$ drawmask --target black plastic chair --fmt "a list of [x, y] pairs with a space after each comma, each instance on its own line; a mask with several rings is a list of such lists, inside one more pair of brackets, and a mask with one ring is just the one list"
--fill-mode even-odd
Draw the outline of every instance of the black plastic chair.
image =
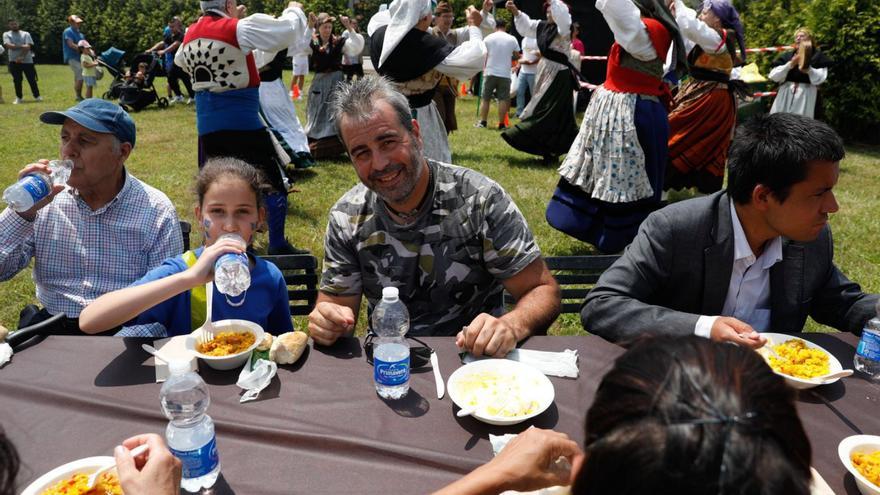
[[[562, 303], [561, 313], [579, 313], [581, 305], [589, 292], [598, 280], [602, 273], [618, 259], [621, 255], [581, 255], [577, 256], [548, 257], [544, 260], [560, 286]], [[504, 291], [504, 301], [505, 307], [510, 307], [516, 302], [512, 295]]]
[[183, 240], [183, 247], [184, 245], [183, 251], [185, 252], [190, 249], [190, 236], [192, 229], [191, 224], [185, 221], [180, 221], [180, 227]]
[[39, 343], [47, 336], [53, 333], [51, 329], [67, 316], [63, 313], [59, 313], [50, 318], [35, 324], [17, 330], [9, 335], [6, 340], [15, 352]]
[[295, 255], [271, 255], [261, 256], [261, 258], [276, 265], [282, 273], [288, 288], [288, 296], [291, 316], [307, 316], [315, 306], [318, 290], [318, 275], [317, 271], [318, 261], [312, 254], [297, 254]]

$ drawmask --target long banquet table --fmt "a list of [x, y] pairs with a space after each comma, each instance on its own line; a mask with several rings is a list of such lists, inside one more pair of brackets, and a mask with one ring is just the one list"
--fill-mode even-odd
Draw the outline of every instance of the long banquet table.
[[[520, 425], [504, 427], [486, 425], [472, 418], [457, 418], [449, 396], [438, 401], [430, 368], [412, 374], [410, 395], [398, 403], [381, 401], [374, 392], [371, 366], [366, 363], [358, 338], [347, 339], [334, 346], [310, 348], [297, 364], [279, 367], [278, 375], [257, 401], [239, 404], [238, 371], [221, 372], [199, 365], [211, 392], [210, 416], [215, 420], [222, 471], [213, 493], [261, 494], [316, 493], [400, 494], [427, 493], [449, 483], [492, 457], [488, 434], [517, 433], [531, 425], [563, 431], [582, 444], [584, 413], [592, 402], [598, 382], [624, 349], [593, 336], [575, 337], [534, 337], [525, 342], [524, 348], [559, 351], [568, 348], [579, 350], [579, 379], [550, 378], [556, 390], [556, 401], [545, 413]], [[0, 372], [0, 423], [17, 446], [23, 462], [18, 481], [20, 489], [48, 470], [71, 460], [96, 455], [108, 455], [123, 438], [142, 432], [163, 433], [167, 423], [158, 406], [159, 387], [146, 353], [139, 347], [146, 339], [55, 336], [18, 353]], [[853, 376], [835, 384], [800, 393], [798, 408], [813, 445], [813, 464], [837, 494], [858, 494], [854, 481], [837, 458], [837, 443], [847, 435], [880, 433], [880, 386]], [[856, 338], [845, 334], [801, 334], [826, 348], [846, 365], [851, 362]], [[453, 338], [427, 338], [427, 342], [437, 351], [444, 379], [460, 365]]]

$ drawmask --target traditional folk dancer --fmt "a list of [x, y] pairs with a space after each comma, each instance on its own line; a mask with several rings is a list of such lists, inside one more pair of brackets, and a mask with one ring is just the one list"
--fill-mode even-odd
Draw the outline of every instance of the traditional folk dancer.
[[290, 2], [279, 19], [262, 13], [246, 16], [246, 7], [229, 0], [201, 0], [200, 5], [204, 15], [188, 28], [181, 48], [176, 52], [174, 62], [190, 75], [196, 95], [196, 110], [200, 168], [209, 158], [227, 156], [238, 158], [250, 164], [263, 172], [274, 190], [265, 197], [269, 231], [268, 254], [289, 254], [299, 252], [283, 237], [288, 206], [287, 195], [288, 185], [284, 170], [287, 160], [280, 157], [272, 136], [260, 116], [259, 76], [253, 54], [256, 49], [274, 53], [293, 44], [306, 28], [306, 19], [299, 2]]
[[362, 52], [364, 45], [364, 37], [356, 32], [349, 18], [342, 15], [340, 21], [347, 30], [339, 36], [333, 35], [333, 22], [337, 19], [322, 11], [316, 17], [310, 14], [308, 24], [317, 31], [311, 42], [311, 69], [315, 73], [309, 89], [306, 131], [313, 156], [317, 158], [331, 157], [345, 153], [345, 149], [337, 136], [336, 127], [330, 111], [330, 102], [335, 91], [335, 87], [344, 80], [341, 63], [343, 55], [356, 56]]
[[480, 29], [483, 20], [479, 11], [472, 7], [468, 7], [467, 18], [469, 39], [456, 47], [444, 40], [427, 32], [433, 17], [431, 0], [395, 0], [389, 8], [374, 15], [369, 24], [371, 30], [371, 58], [378, 73], [394, 82], [398, 90], [406, 96], [421, 131], [424, 155], [428, 158], [445, 163], [452, 162], [445, 125], [432, 99], [443, 74], [458, 79], [468, 79], [481, 70], [487, 53]]
[[685, 53], [677, 25], [663, 0], [597, 0], [596, 6], [604, 16], [615, 38], [609, 53], [606, 80], [594, 93], [587, 109], [578, 135], [559, 170], [562, 179], [547, 209], [547, 219], [555, 228], [594, 245], [602, 252], [618, 252], [631, 242], [645, 217], [660, 206], [666, 165], [669, 130], [667, 112], [672, 99], [667, 85], [662, 81], [664, 63], [668, 49], [674, 44], [676, 56], [675, 66], [680, 72], [686, 69]]
[[[291, 85], [291, 99], [298, 100], [302, 98], [302, 93], [305, 89], [305, 77], [309, 72], [309, 59], [311, 52], [311, 41], [314, 35], [314, 29], [309, 28], [305, 30], [299, 43], [297, 43], [298, 50], [288, 53], [292, 59], [292, 67], [293, 79]], [[296, 90], [292, 89], [296, 86]]]
[[278, 52], [271, 59], [265, 60], [271, 55], [259, 50], [255, 51], [261, 82], [259, 90], [261, 113], [275, 136], [296, 169], [302, 169], [312, 167], [315, 163], [310, 151], [308, 140], [297, 116], [295, 107], [289, 96], [288, 91], [283, 82], [282, 75], [286, 59], [289, 53], [295, 53], [301, 47], [293, 46]]
[[[506, 7], [513, 16], [517, 31], [523, 36], [536, 38], [541, 57], [537, 69], [532, 99], [520, 112], [521, 121], [503, 132], [501, 136], [512, 147], [526, 153], [542, 156], [545, 164], [556, 164], [560, 155], [568, 151], [577, 134], [573, 103], [573, 91], [577, 88], [578, 72], [572, 62], [570, 30], [571, 16], [567, 5], [560, 0], [552, 0], [544, 4], [547, 17], [546, 21], [533, 20], [518, 9], [512, 0], [508, 0]], [[579, 56], [575, 65], [580, 65]]]
[[[447, 135], [458, 129], [455, 111], [455, 105], [460, 83], [459, 79], [443, 74], [434, 94], [433, 100], [444, 123]], [[455, 17], [453, 9], [447, 1], [440, 1], [434, 11], [434, 25], [428, 28], [427, 32], [446, 40], [450, 45], [457, 47], [470, 39], [468, 27], [451, 28]], [[480, 28], [484, 38], [494, 30], [496, 25], [494, 17], [491, 11], [493, 4], [492, 0], [484, 0], [481, 11], [482, 21]]]
[[737, 96], [746, 96], [749, 90], [742, 81], [729, 78], [733, 67], [742, 65], [746, 58], [743, 28], [736, 8], [727, 0], [708, 0], [699, 16], [681, 0], [675, 0], [673, 11], [688, 53], [689, 72], [691, 77], [676, 96], [673, 110], [669, 115], [670, 138], [668, 143], [669, 159], [664, 189], [678, 189], [695, 187], [702, 193], [708, 194], [721, 190], [728, 151], [736, 122]]
[[795, 32], [795, 51], [782, 54], [773, 64], [773, 68], [768, 75], [769, 79], [781, 84], [777, 95], [769, 113], [785, 112], [797, 114], [812, 118], [814, 117], [819, 85], [827, 79], [828, 69], [833, 63], [820, 49], [818, 45], [813, 40], [812, 34], [809, 29], [802, 27]]

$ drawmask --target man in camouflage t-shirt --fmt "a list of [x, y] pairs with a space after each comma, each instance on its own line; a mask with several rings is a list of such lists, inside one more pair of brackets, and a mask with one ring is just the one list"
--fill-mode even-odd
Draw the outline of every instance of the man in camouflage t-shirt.
[[[382, 287], [397, 286], [411, 318], [410, 335], [456, 335], [458, 344], [476, 354], [503, 356], [526, 336], [546, 328], [559, 313], [559, 288], [546, 266], [523, 216], [506, 192], [496, 182], [468, 169], [426, 160], [421, 153], [419, 126], [411, 117], [406, 99], [384, 80], [370, 76], [339, 91], [336, 121], [361, 182], [346, 193], [331, 210], [325, 241], [324, 271], [316, 307], [310, 316], [310, 333], [317, 342], [327, 345], [352, 331], [362, 295], [366, 295], [370, 310], [381, 298]], [[501, 293], [505, 287], [519, 301], [509, 313], [502, 312]]]

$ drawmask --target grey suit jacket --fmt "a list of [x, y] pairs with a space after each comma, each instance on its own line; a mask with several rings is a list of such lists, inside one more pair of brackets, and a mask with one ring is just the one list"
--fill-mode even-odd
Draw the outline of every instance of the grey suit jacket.
[[[619, 260], [602, 274], [596, 286], [587, 296], [581, 309], [581, 320], [586, 330], [614, 342], [628, 341], [646, 334], [691, 335], [700, 315], [720, 315], [726, 297], [733, 265], [734, 245], [729, 196], [723, 191], [704, 197], [675, 203], [652, 214], [641, 225], [638, 235]], [[805, 243], [783, 240], [783, 261], [775, 264], [770, 270], [771, 328], [777, 332], [801, 332], [808, 315], [820, 323], [842, 330], [860, 334], [864, 323], [873, 316], [878, 296], [864, 294], [858, 285], [847, 279], [833, 263], [833, 243], [830, 228], [826, 226], [815, 241]]]

